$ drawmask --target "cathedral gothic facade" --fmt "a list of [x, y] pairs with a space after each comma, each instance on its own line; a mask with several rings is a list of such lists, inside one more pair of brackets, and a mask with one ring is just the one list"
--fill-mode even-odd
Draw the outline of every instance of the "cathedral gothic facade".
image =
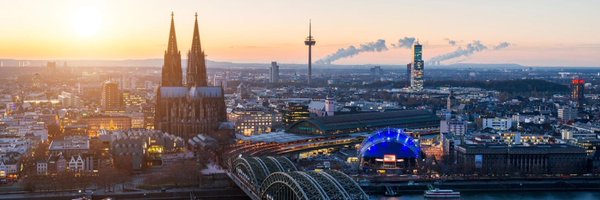
[[161, 86], [157, 89], [156, 110], [155, 115], [156, 125], [156, 129], [182, 137], [186, 141], [198, 134], [206, 134], [211, 135], [217, 132], [221, 123], [227, 121], [226, 109], [223, 88], [219, 87], [208, 86], [205, 59], [205, 55], [201, 47], [198, 25], [197, 14], [195, 19], [192, 47], [188, 53], [188, 65], [184, 83], [181, 61], [181, 55], [177, 46], [173, 15], [172, 16], [168, 44], [164, 57], [164, 63], [162, 69], [162, 77]]

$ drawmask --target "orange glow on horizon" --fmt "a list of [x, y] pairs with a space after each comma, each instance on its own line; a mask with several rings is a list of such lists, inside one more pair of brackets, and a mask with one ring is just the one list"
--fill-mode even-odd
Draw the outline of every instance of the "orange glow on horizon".
[[[337, 64], [390, 64], [403, 65], [410, 61], [410, 51], [406, 49], [392, 49], [391, 44], [403, 37], [416, 37], [424, 41], [424, 59], [450, 52], [470, 41], [479, 40], [488, 45], [493, 45], [506, 41], [514, 45], [500, 51], [488, 51], [446, 62], [515, 63], [529, 65], [600, 65], [600, 60], [596, 55], [600, 54], [599, 28], [590, 26], [598, 16], [594, 5], [565, 3], [540, 7], [535, 2], [525, 2], [520, 6], [533, 9], [512, 10], [502, 1], [493, 1], [483, 5], [459, 1], [451, 3], [445, 2], [403, 2], [391, 1], [372, 3], [357, 1], [334, 0], [326, 2], [312, 0], [287, 2], [259, 0], [260, 3], [237, 0], [223, 2], [182, 0], [177, 2], [163, 0], [151, 1], [133, 0], [129, 1], [67, 0], [45, 1], [22, 0], [8, 3], [0, 8], [0, 58], [29, 59], [139, 59], [162, 58], [166, 45], [171, 11], [175, 12], [175, 23], [179, 50], [185, 55], [191, 45], [194, 13], [198, 13], [202, 47], [210, 60], [221, 61], [267, 63], [274, 60], [284, 63], [305, 63], [307, 50], [303, 43], [308, 31], [307, 22], [310, 17], [313, 22], [313, 34], [317, 42], [313, 49], [313, 60], [317, 60], [340, 49], [384, 38], [390, 50], [379, 53], [365, 53], [333, 62]], [[457, 46], [451, 46], [446, 42], [447, 37], [460, 42]], [[413, 10], [428, 10], [416, 18]], [[563, 12], [574, 9], [578, 12]]]

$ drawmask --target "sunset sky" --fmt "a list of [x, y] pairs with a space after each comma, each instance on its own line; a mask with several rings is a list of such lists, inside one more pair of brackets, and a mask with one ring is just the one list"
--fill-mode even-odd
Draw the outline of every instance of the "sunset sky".
[[[305, 63], [307, 50], [302, 42], [307, 35], [309, 18], [313, 23], [313, 34], [317, 42], [313, 50], [313, 57], [319, 59], [341, 48], [382, 39], [386, 40], [389, 50], [384, 52], [369, 52], [335, 62], [337, 64], [404, 64], [410, 61], [410, 49], [391, 48], [391, 44], [404, 37], [417, 37], [424, 46], [425, 59], [452, 51], [477, 39], [490, 48], [502, 42], [510, 42], [510, 46], [504, 49], [482, 51], [467, 57], [449, 60], [445, 64], [458, 62], [499, 63], [514, 63], [527, 65], [576, 66], [600, 66], [600, 1], [552, 1], [462, 0], [458, 1], [340, 0], [125, 0], [90, 1], [84, 0], [18, 0], [0, 0], [0, 58], [31, 59], [128, 59], [161, 58], [166, 47], [171, 11], [175, 12], [175, 22], [179, 48], [184, 56], [190, 47], [195, 11], [198, 15], [202, 45], [210, 60], [238, 62], [258, 62], [265, 63], [274, 60], [284, 63]], [[458, 41], [454, 47], [449, 44], [448, 40]]]

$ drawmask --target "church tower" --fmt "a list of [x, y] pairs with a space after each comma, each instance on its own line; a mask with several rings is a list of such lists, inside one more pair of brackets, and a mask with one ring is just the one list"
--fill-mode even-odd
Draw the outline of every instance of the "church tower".
[[[177, 48], [173, 16], [172, 15], [168, 46], [165, 56], [162, 74], [162, 84], [157, 91], [155, 117], [155, 125], [156, 129], [181, 137], [186, 141], [194, 137], [199, 134], [206, 134], [210, 136], [214, 136], [219, 133], [224, 133], [219, 128], [221, 123], [227, 121], [227, 117], [224, 93], [222, 87], [213, 87], [207, 86], [207, 79], [204, 53], [200, 45], [199, 31], [196, 15], [196, 21], [194, 29], [192, 47], [188, 53], [188, 68], [186, 72], [187, 77], [184, 85], [181, 63], [181, 55]], [[231, 134], [233, 138], [233, 130]]]
[[196, 17], [195, 22], [193, 36], [192, 46], [188, 54], [187, 80], [186, 83], [188, 87], [202, 87], [207, 86], [207, 77], [205, 59], [205, 55], [201, 47], [197, 16], [197, 12], [195, 16]]
[[177, 44], [174, 23], [174, 14], [172, 13], [171, 23], [167, 50], [165, 52], [164, 59], [164, 63], [162, 69], [162, 86], [169, 87], [173, 87], [182, 86], [182, 77], [181, 56], [179, 51], [177, 48]]
[[335, 104], [334, 106], [335, 100], [333, 98], [328, 95], [325, 100], [325, 115], [328, 116], [334, 116]]
[[452, 110], [452, 104], [455, 98], [453, 94], [453, 92], [451, 89], [447, 98], [447, 110], [450, 111]]

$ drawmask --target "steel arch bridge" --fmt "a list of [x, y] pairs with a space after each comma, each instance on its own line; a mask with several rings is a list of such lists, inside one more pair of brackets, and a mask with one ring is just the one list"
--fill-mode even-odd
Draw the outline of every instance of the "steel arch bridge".
[[368, 196], [352, 178], [341, 172], [330, 170], [318, 172], [313, 171], [305, 172], [300, 171], [288, 172], [277, 172], [268, 176], [261, 185], [260, 195], [260, 199], [269, 200], [318, 200], [341, 199], [348, 199], [367, 200]]
[[289, 159], [285, 157], [276, 157], [268, 156], [266, 157], [238, 157], [233, 161], [232, 168], [236, 175], [243, 178], [248, 182], [258, 188], [265, 178], [271, 174], [277, 172], [296, 171], [297, 169], [293, 163]]
[[339, 171], [329, 170], [319, 172], [313, 171], [298, 171], [293, 163], [287, 157], [239, 157], [234, 160], [232, 164], [233, 174], [247, 184], [250, 189], [254, 199], [279, 200], [279, 199], [310, 200], [347, 199], [368, 199], [367, 195], [353, 179], [347, 175]]

